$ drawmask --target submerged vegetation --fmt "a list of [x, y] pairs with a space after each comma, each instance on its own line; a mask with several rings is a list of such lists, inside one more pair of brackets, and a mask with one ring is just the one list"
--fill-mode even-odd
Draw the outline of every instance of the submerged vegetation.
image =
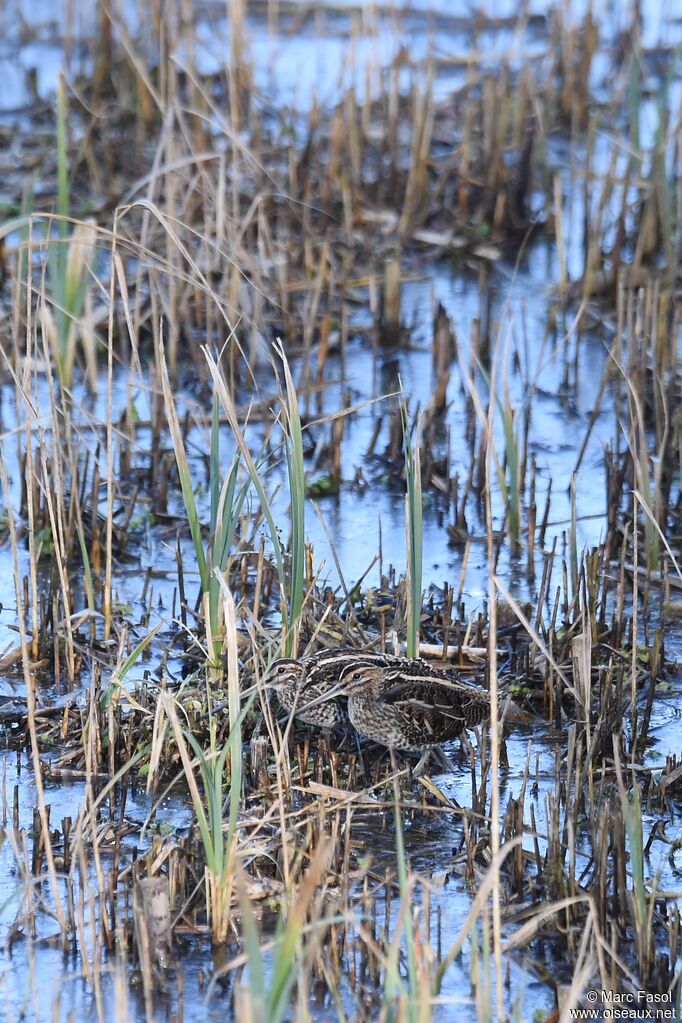
[[[15, 162], [4, 183], [0, 257], [2, 656], [3, 819], [0, 828], [0, 997], [20, 1018], [215, 1019], [568, 1020], [590, 990], [656, 996], [674, 1012], [680, 1004], [680, 897], [679, 620], [682, 441], [679, 293], [682, 238], [680, 27], [637, 4], [610, 23], [560, 3], [510, 17], [390, 8], [239, 2], [211, 5], [101, 5], [52, 26], [63, 72], [1, 121]], [[281, 712], [267, 677], [273, 660], [340, 647], [420, 656], [490, 691], [490, 722], [448, 748], [449, 770], [418, 777], [411, 759], [345, 734], [320, 732]], [[503, 722], [506, 697], [528, 713], [526, 725]]]

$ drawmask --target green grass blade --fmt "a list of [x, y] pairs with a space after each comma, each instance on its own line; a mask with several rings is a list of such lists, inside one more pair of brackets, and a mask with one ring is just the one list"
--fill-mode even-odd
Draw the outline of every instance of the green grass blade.
[[412, 892], [409, 880], [409, 871], [405, 850], [398, 780], [394, 775], [393, 783], [394, 793], [394, 806], [396, 833], [396, 860], [399, 886], [403, 911], [405, 946], [406, 944], [409, 990], [409, 998], [407, 1019], [415, 1022], [417, 1017], [416, 1006], [416, 1000], [418, 992], [418, 977], [415, 946], [415, 938], [411, 913], [412, 897]]
[[88, 606], [91, 612], [94, 612], [95, 608], [94, 588], [92, 575], [90, 561], [81, 522], [77, 520], [76, 525], [77, 535], [83, 563], [84, 576], [83, 576]]
[[220, 436], [219, 405], [217, 396], [214, 391], [212, 402], [211, 435], [210, 448], [210, 466], [209, 470], [210, 488], [210, 527], [212, 537], [216, 534], [218, 523], [218, 511], [221, 491], [220, 478]]
[[406, 535], [406, 578], [408, 600], [407, 615], [407, 654], [411, 657], [418, 656], [420, 626], [423, 598], [423, 511], [420, 452], [418, 436], [411, 438], [409, 432], [407, 410], [404, 403], [401, 407], [403, 423], [403, 446], [405, 465], [406, 489], [405, 507]]
[[116, 688], [121, 685], [129, 671], [134, 665], [140, 656], [149, 645], [164, 623], [160, 621], [135, 647], [128, 657], [124, 660], [120, 668], [114, 672], [114, 681], [108, 686], [106, 691], [101, 695], [101, 704], [103, 709], [106, 709]]
[[[57, 161], [58, 165], [57, 198], [57, 211], [60, 217], [65, 218], [69, 216], [70, 197], [69, 192], [67, 138], [67, 120], [68, 112], [64, 76], [60, 73], [57, 83]], [[61, 237], [65, 238], [68, 232], [68, 225], [64, 219], [58, 223], [58, 230]]]
[[194, 495], [187, 456], [181, 432], [171, 388], [165, 356], [163, 341], [159, 342], [159, 363], [162, 388], [168, 423], [176, 461], [186, 515], [192, 539], [200, 575], [202, 593], [207, 593], [209, 588], [209, 579], [197, 507]]
[[285, 379], [285, 393], [281, 398], [286, 428], [285, 433], [285, 442], [291, 514], [292, 547], [291, 554], [289, 618], [289, 629], [285, 641], [285, 651], [288, 656], [294, 655], [297, 645], [299, 622], [303, 604], [305, 577], [305, 476], [301, 420], [298, 407], [298, 400], [293, 380], [283, 347], [280, 341], [275, 347], [282, 362]]
[[267, 523], [274, 554], [280, 589], [282, 622], [284, 635], [288, 634], [288, 610], [286, 577], [283, 553], [272, 509], [252, 456], [238, 421], [235, 408], [219, 368], [208, 349], [204, 347], [204, 353], [222, 406], [229, 423], [260, 502], [263, 515]]
[[247, 960], [249, 985], [252, 1001], [251, 1008], [254, 1020], [264, 1020], [266, 999], [264, 966], [260, 943], [250, 900], [240, 886], [239, 899], [242, 917], [243, 942]]

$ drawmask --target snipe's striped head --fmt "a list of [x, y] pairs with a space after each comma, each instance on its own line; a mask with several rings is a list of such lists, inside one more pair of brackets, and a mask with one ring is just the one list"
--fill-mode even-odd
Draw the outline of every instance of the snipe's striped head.
[[350, 697], [364, 693], [377, 693], [381, 688], [384, 676], [383, 667], [371, 662], [357, 663], [346, 666], [341, 673], [340, 679], [341, 691], [346, 695]]
[[304, 723], [323, 728], [332, 728], [347, 723], [346, 710], [336, 698], [338, 686], [329, 689], [323, 684], [310, 680], [305, 664], [290, 658], [281, 658], [273, 664], [267, 676], [267, 685], [275, 691], [280, 705], [291, 714]]
[[305, 667], [294, 658], [280, 658], [273, 663], [266, 677], [266, 684], [276, 691], [302, 687], [305, 683], [306, 671]]

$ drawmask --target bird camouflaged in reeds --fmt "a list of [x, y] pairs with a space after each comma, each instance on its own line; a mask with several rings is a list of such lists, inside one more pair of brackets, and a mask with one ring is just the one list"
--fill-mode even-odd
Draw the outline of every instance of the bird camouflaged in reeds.
[[304, 723], [323, 728], [339, 727], [349, 724], [346, 696], [332, 692], [339, 687], [342, 674], [350, 665], [371, 663], [391, 671], [404, 671], [413, 676], [428, 678], [447, 678], [446, 669], [440, 671], [424, 660], [397, 656], [384, 653], [370, 653], [350, 648], [323, 649], [300, 660], [293, 658], [282, 658], [275, 661], [268, 672], [267, 683], [276, 693], [280, 704], [288, 712]]
[[[349, 719], [356, 731], [389, 749], [423, 753], [414, 774], [421, 774], [428, 761], [430, 752], [437, 749], [441, 743], [459, 737], [466, 728], [472, 728], [490, 718], [489, 692], [456, 682], [440, 674], [425, 675], [411, 673], [407, 668], [382, 667], [374, 662], [350, 664], [341, 673], [340, 688], [348, 700], [347, 709]], [[506, 720], [528, 721], [528, 716], [508, 702]]]
[[328, 684], [322, 675], [318, 682], [308, 677], [306, 663], [292, 658], [281, 658], [274, 662], [268, 673], [267, 682], [268, 687], [273, 689], [282, 708], [302, 722], [320, 728], [331, 729], [349, 724], [344, 700], [334, 698], [330, 693], [333, 685]]

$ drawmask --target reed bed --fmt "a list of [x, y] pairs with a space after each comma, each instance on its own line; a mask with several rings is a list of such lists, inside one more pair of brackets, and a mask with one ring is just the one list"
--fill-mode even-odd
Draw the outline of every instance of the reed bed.
[[[197, 994], [230, 1018], [427, 1020], [465, 1011], [478, 1020], [528, 1018], [512, 969], [546, 985], [538, 1020], [568, 1020], [589, 989], [656, 995], [680, 1009], [680, 893], [669, 885], [679, 844], [680, 760], [654, 760], [656, 708], [678, 676], [669, 648], [678, 614], [681, 436], [679, 408], [680, 109], [670, 99], [677, 49], [645, 49], [639, 15], [615, 38], [589, 14], [577, 23], [561, 3], [543, 17], [438, 19], [443, 32], [468, 32], [471, 54], [363, 65], [367, 78], [303, 109], [273, 101], [248, 54], [254, 25], [284, 35], [310, 29], [309, 8], [281, 3], [229, 5], [224, 31], [231, 59], [213, 73], [199, 70], [201, 10], [139, 5], [137, 33], [103, 4], [74, 56], [75, 25], [64, 24], [65, 63], [52, 108], [26, 112], [41, 149], [40, 189], [12, 179], [2, 249], [3, 534], [16, 637], [0, 660], [17, 696], [0, 702], [5, 757], [2, 828], [15, 880], [0, 911], [8, 953], [26, 958], [19, 980], [0, 974], [3, 997], [45, 1016], [37, 971], [46, 949], [57, 949], [84, 986], [96, 1019], [190, 1018]], [[456, 753], [468, 803], [457, 800], [444, 775], [414, 778], [409, 760], [306, 728], [280, 712], [265, 683], [273, 659], [338, 646], [421, 654], [490, 689], [492, 722]], [[383, 367], [419, 347], [406, 298], [411, 283], [444, 262], [476, 277], [477, 312], [467, 336], [435, 300], [429, 338], [430, 396], [420, 406], [407, 377], [361, 391], [347, 371], [360, 342]], [[560, 479], [545, 478], [533, 438], [546, 362], [559, 366], [559, 401], [577, 404], [596, 325], [606, 358], [575, 457]], [[376, 488], [399, 496], [404, 574], [390, 544], [368, 551], [366, 573], [350, 580], [334, 545], [332, 504]], [[538, 238], [556, 252], [556, 271], [535, 366], [524, 327], [490, 298], [501, 267], [508, 267], [510, 292]], [[606, 420], [612, 439], [590, 471], [606, 499], [599, 543], [581, 546], [581, 475], [595, 432]], [[320, 8], [316, 32], [339, 32], [351, 53], [388, 13]], [[509, 776], [509, 728], [498, 714], [498, 690], [528, 711], [524, 766]], [[426, 538], [432, 520], [449, 539], [460, 576], [435, 585]], [[485, 39], [508, 32], [540, 43], [530, 55], [487, 58]], [[309, 538], [315, 510], [321, 520], [337, 584]], [[361, 465], [349, 465], [346, 446], [363, 421], [370, 423]], [[560, 490], [570, 492], [563, 536], [552, 519]], [[648, 140], [639, 133], [654, 87], [660, 96]], [[483, 593], [472, 598], [466, 579], [482, 556]], [[55, 819], [68, 787], [78, 793], [75, 811]], [[48, 1008], [58, 1019], [65, 995], [56, 993]]]

